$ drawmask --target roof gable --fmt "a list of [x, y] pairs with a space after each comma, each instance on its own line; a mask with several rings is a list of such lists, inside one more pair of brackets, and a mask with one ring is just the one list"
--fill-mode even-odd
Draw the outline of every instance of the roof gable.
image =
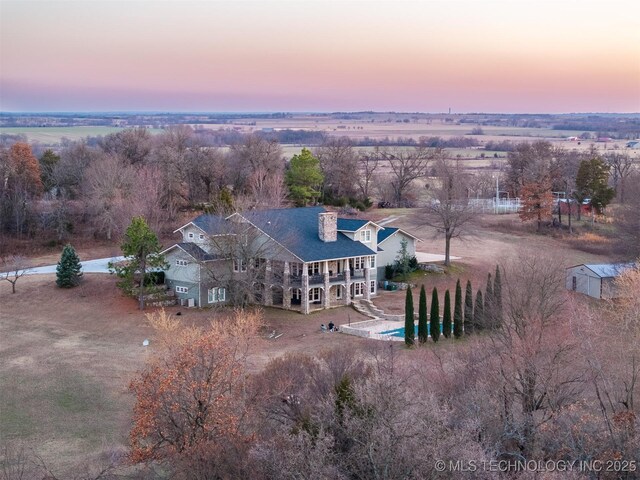
[[577, 265], [568, 268], [573, 268], [583, 266], [587, 268], [593, 272], [593, 273], [602, 278], [612, 278], [617, 276], [627, 270], [632, 268], [636, 268], [636, 263], [619, 263], [617, 264], [585, 264]]
[[393, 227], [385, 227], [384, 229], [378, 232], [377, 240], [378, 244], [382, 243], [395, 234], [399, 232], [407, 236], [412, 238], [417, 241], [421, 242], [421, 240], [413, 235], [399, 228]]

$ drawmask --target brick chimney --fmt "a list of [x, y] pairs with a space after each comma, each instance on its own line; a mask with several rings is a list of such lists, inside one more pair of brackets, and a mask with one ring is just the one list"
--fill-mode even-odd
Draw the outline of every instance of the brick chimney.
[[333, 212], [318, 213], [318, 234], [320, 239], [324, 242], [332, 242], [337, 241], [337, 213]]

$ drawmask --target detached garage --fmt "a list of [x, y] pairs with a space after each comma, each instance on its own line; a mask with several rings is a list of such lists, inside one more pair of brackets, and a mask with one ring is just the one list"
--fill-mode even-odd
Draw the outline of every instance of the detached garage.
[[615, 298], [615, 291], [614, 280], [622, 272], [635, 266], [632, 262], [624, 264], [582, 264], [567, 268], [566, 285], [567, 289], [588, 295], [594, 298], [601, 299], [608, 299]]

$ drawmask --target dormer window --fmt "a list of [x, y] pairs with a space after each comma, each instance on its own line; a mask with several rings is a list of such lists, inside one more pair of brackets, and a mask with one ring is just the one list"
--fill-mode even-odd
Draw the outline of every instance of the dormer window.
[[189, 232], [187, 235], [188, 239], [193, 240], [194, 238], [194, 234], [193, 232]]
[[360, 241], [364, 243], [370, 243], [371, 241], [371, 231], [370, 229], [367, 229], [360, 231]]

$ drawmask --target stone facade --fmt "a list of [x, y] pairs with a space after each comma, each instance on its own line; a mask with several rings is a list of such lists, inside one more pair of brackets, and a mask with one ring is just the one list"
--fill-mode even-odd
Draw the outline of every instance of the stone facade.
[[324, 242], [333, 242], [337, 241], [337, 212], [326, 212], [318, 214], [318, 235], [320, 239]]

